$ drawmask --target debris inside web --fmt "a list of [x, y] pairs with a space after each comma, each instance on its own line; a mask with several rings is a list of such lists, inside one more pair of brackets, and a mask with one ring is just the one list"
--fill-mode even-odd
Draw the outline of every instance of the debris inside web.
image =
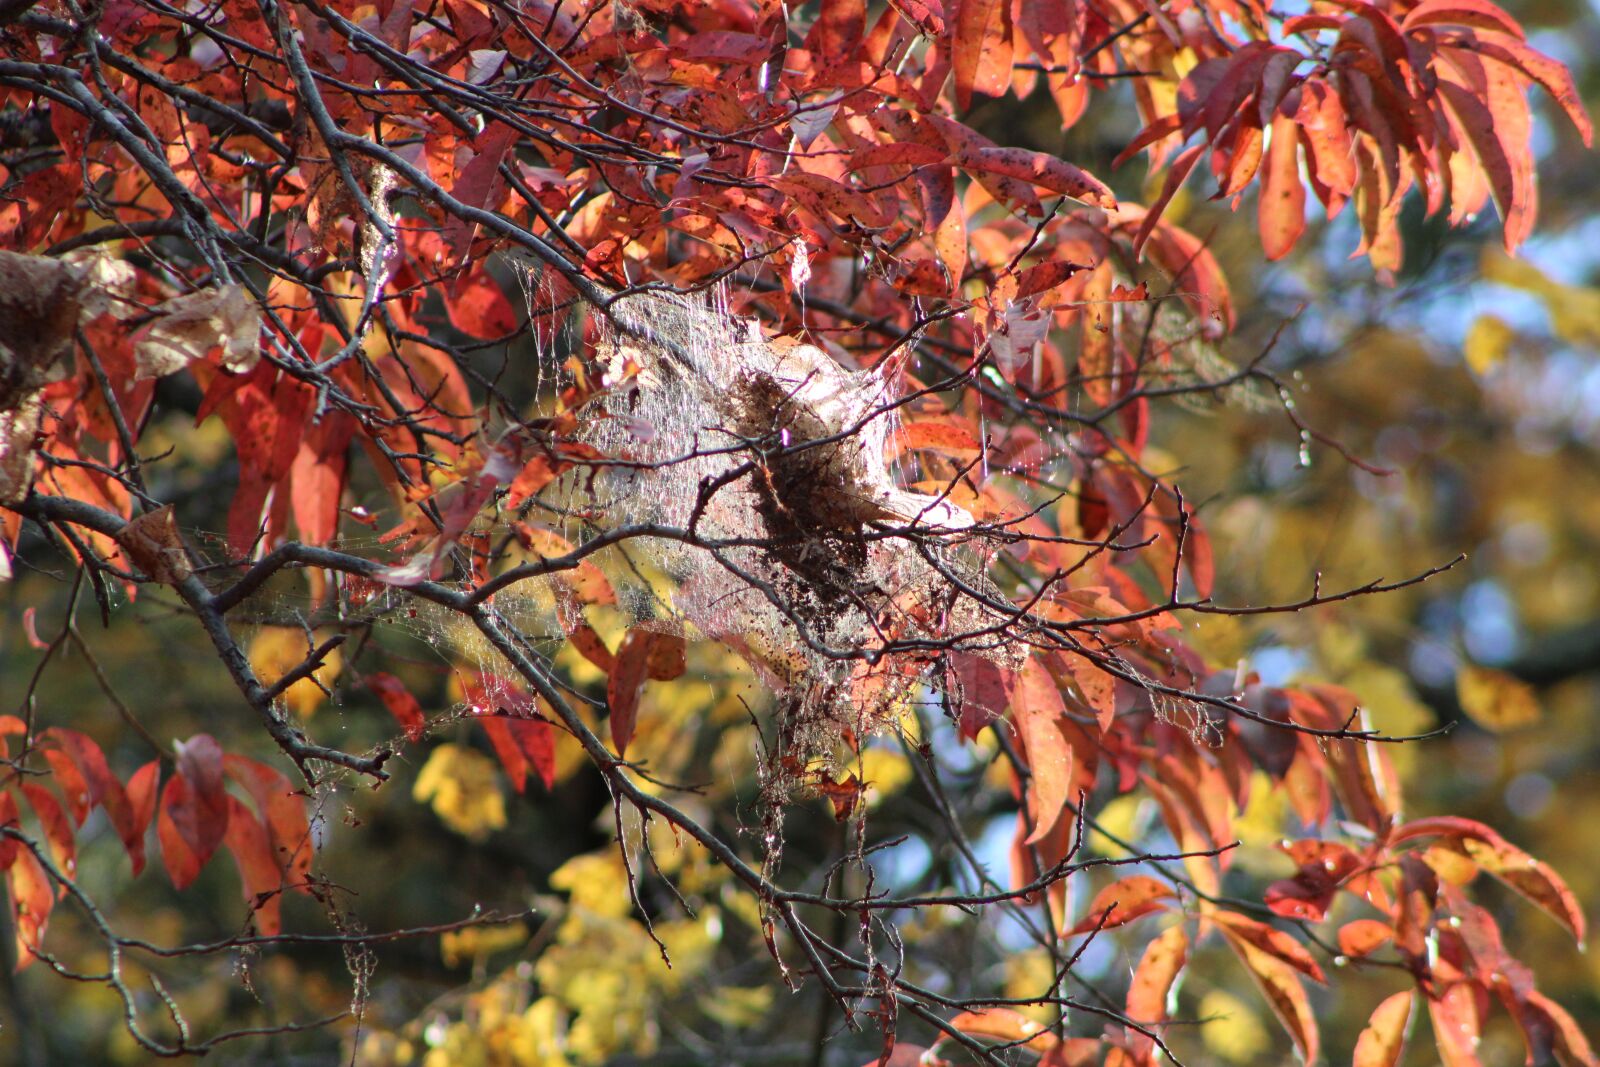
[[862, 738], [891, 721], [929, 677], [939, 650], [955, 647], [997, 657], [1006, 655], [992, 636], [1006, 619], [1001, 595], [986, 581], [973, 537], [982, 529], [970, 514], [943, 497], [910, 492], [896, 480], [887, 456], [898, 421], [898, 363], [863, 371], [848, 370], [823, 349], [788, 338], [767, 338], [756, 323], [732, 316], [722, 291], [706, 300], [654, 293], [621, 297], [602, 316], [595, 354], [605, 389], [580, 414], [580, 438], [614, 461], [599, 476], [579, 475], [606, 527], [653, 524], [684, 535], [646, 538], [648, 563], [673, 580], [669, 616], [743, 653], [779, 698], [784, 747], [803, 761], [835, 749], [844, 729]]

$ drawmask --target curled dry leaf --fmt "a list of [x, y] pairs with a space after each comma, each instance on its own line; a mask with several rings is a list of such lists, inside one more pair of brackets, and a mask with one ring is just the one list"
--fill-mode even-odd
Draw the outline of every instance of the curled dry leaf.
[[245, 373], [254, 368], [260, 357], [259, 339], [262, 323], [261, 311], [252, 296], [241, 286], [234, 284], [200, 290], [173, 298], [156, 309], [160, 316], [134, 348], [138, 378], [158, 378], [181, 370], [191, 362], [205, 357], [213, 347], [222, 346], [222, 365], [231, 372]]
[[64, 375], [72, 349], [74, 331], [81, 322], [89, 295], [89, 272], [64, 260], [0, 250], [0, 412], [16, 411], [43, 385]]
[[172, 505], [168, 504], [129, 522], [115, 535], [115, 539], [139, 568], [156, 580], [168, 584], [176, 584], [192, 576], [193, 570], [177, 526]]

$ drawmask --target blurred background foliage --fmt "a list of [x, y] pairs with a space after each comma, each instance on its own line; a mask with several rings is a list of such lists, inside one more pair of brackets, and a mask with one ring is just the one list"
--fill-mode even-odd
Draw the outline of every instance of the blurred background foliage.
[[[1233, 285], [1243, 321], [1225, 356], [1241, 364], [1268, 350], [1306, 423], [1361, 462], [1300, 434], [1282, 412], [1164, 406], [1152, 423], [1151, 466], [1174, 471], [1216, 539], [1218, 600], [1238, 606], [1302, 598], [1319, 572], [1327, 589], [1407, 576], [1465, 554], [1465, 561], [1424, 585], [1291, 616], [1211, 617], [1191, 626], [1194, 641], [1217, 664], [1241, 662], [1270, 682], [1330, 680], [1356, 691], [1388, 732], [1453, 726], [1448, 736], [1401, 752], [1409, 814], [1454, 813], [1485, 821], [1562, 872], [1594, 917], [1600, 879], [1600, 309], [1600, 189], [1589, 157], [1561, 121], [1538, 126], [1541, 227], [1516, 262], [1499, 253], [1494, 220], [1460, 232], [1411, 217], [1406, 271], [1387, 289], [1347, 256], [1358, 240], [1349, 215], [1312, 231], [1287, 260], [1263, 265], [1254, 229], [1194, 183], [1169, 216], [1210, 241]], [[640, 881], [640, 911], [629, 897], [605, 789], [572, 748], [559, 748], [556, 789], [513, 792], [476, 727], [460, 722], [405, 748], [385, 789], [337, 788], [317, 797], [318, 870], [343, 890], [332, 909], [296, 895], [285, 901], [285, 929], [337, 935], [380, 934], [493, 913], [510, 921], [367, 943], [307, 943], [178, 959], [140, 958], [198, 1025], [273, 1025], [353, 1011], [329, 1030], [242, 1042], [221, 1053], [227, 1063], [326, 1063], [581, 1067], [603, 1063], [857, 1064], [876, 1053], [876, 1035], [850, 1033], [813, 985], [792, 994], [775, 975], [753, 905], [704, 854], [660, 825], [619, 827], [630, 838], [647, 837], [658, 872]], [[98, 739], [121, 774], [150, 758], [147, 740], [122, 722], [121, 702], [157, 744], [208, 730], [230, 750], [258, 751], [259, 732], [218, 663], [191, 644], [190, 625], [153, 591], [101, 620], [82, 591], [75, 623], [94, 659], [72, 644], [39, 682], [36, 701]], [[1004, 878], [1014, 807], [987, 747], [959, 748], [935, 709], [910, 709], [900, 739], [878, 738], [863, 753], [868, 843], [896, 842], [871, 856], [879, 882], [928, 892], [966, 884], [910, 751], [931, 745], [974, 848]], [[683, 679], [647, 687], [633, 751], [662, 778], [704, 786], [685, 806], [726, 834], [757, 834], [751, 720], [763, 698], [748, 666], [711, 646], [694, 647]], [[0, 1064], [139, 1063], [115, 1001], [101, 985], [62, 983], [40, 967], [0, 976]], [[246, 917], [233, 869], [215, 863], [181, 896], [153, 869], [134, 880], [108, 826], [81, 850], [80, 881], [124, 931], [167, 945], [231, 936]], [[912, 975], [934, 987], [1021, 994], [1042, 987], [1047, 959], [1000, 919], [947, 909], [907, 919]], [[1168, 1039], [1187, 1062], [1262, 1065], [1287, 1062], [1286, 1040], [1223, 948], [1205, 945], [1181, 988], [1180, 1005], [1196, 1025], [1174, 1027]], [[1132, 112], [1108, 96], [1063, 135], [1044, 101], [987, 107], [978, 124], [1001, 141], [1057, 151], [1101, 175], [1132, 132]], [[1600, 1034], [1600, 957], [1575, 951], [1556, 923], [1505, 898], [1495, 912], [1545, 991]], [[432, 717], [460, 700], [454, 667], [475, 665], [443, 620], [402, 617], [371, 635]], [[25, 637], [24, 605], [46, 641], [67, 618], [70, 580], [24, 569], [0, 611], [0, 688], [8, 703], [24, 690], [40, 656]], [[362, 680], [359, 649], [325, 672], [333, 698], [302, 682], [290, 702], [345, 749], [393, 737], [397, 729]], [[1592, 111], [1600, 101], [1600, 30], [1588, 4], [1508, 4], [1539, 48], [1572, 65]], [[784, 871], [793, 883], [859, 891], [865, 871], [835, 864], [853, 842], [820, 797], [789, 818]], [[195, 398], [164, 384], [162, 434], [186, 437], [189, 458], [211, 439], [216, 463], [186, 467], [187, 514], [212, 497], [216, 520], [191, 538], [221, 530], [230, 474], [220, 426], [191, 427]], [[1332, 1063], [1346, 1059], [1367, 1014], [1404, 976], [1349, 964], [1315, 1000]], [[1080, 963], [1078, 993], [1119, 999], [1153, 923], [1107, 932]], [[1229, 879], [1268, 881], [1291, 869], [1273, 846], [1291, 815], [1265, 792], [1242, 824], [1245, 854]], [[279, 587], [259, 608], [266, 623], [250, 649], [259, 667], [298, 659], [305, 646], [293, 612], [310, 591]], [[1089, 847], [1116, 856], [1119, 839], [1161, 844], [1148, 803], [1111, 800]], [[62, 908], [50, 934], [63, 959], [93, 965], [97, 941]], [[1521, 1041], [1501, 1015], [1485, 1035], [1485, 1064], [1521, 1062]], [[556, 659], [575, 685], [603, 688], [601, 674], [567, 648]], [[1140, 196], [1138, 165], [1116, 174], [1119, 195]], [[1085, 873], [1072, 888], [1080, 910], [1100, 882]], [[1426, 1065], [1437, 1053], [1424, 1037], [1406, 1062]], [[591, 616], [613, 645], [625, 621]]]

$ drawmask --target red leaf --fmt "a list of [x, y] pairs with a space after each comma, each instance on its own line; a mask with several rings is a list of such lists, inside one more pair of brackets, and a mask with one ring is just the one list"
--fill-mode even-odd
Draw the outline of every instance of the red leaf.
[[67, 808], [75, 825], [81, 826], [93, 806], [88, 785], [76, 763], [67, 752], [47, 747], [43, 752], [46, 762], [51, 765], [53, 775], [66, 800]]
[[287, 776], [269, 766], [244, 756], [229, 754], [223, 759], [227, 776], [244, 788], [269, 832], [272, 855], [282, 874], [283, 883], [308, 892], [313, 850], [310, 828], [305, 809], [305, 799]]
[[1402, 30], [1409, 31], [1417, 27], [1433, 25], [1458, 25], [1508, 34], [1521, 41], [1525, 36], [1520, 24], [1502, 9], [1486, 0], [1424, 0], [1406, 14], [1401, 23]]
[[1456, 127], [1463, 133], [1487, 179], [1504, 227], [1504, 242], [1508, 252], [1513, 252], [1530, 234], [1536, 207], [1531, 161], [1523, 158], [1527, 153], [1530, 119], [1525, 101], [1503, 66], [1479, 63], [1475, 70], [1468, 66], [1457, 51], [1448, 49], [1443, 51], [1449, 63], [1440, 67], [1439, 97]]
[[972, 741], [982, 729], [1002, 717], [1010, 701], [1010, 673], [988, 658], [965, 652], [951, 652], [949, 656], [950, 674], [948, 689], [956, 707], [962, 736]]
[[945, 10], [943, 0], [889, 0], [889, 6], [900, 13], [923, 34], [931, 38], [941, 37], [945, 31]]
[[345, 486], [349, 446], [357, 426], [355, 420], [345, 412], [333, 411], [311, 424], [300, 445], [289, 471], [291, 489], [290, 502], [296, 525], [305, 541], [314, 545], [325, 545], [337, 536], [341, 497]]
[[1352, 156], [1347, 117], [1340, 96], [1323, 81], [1312, 79], [1303, 84], [1296, 119], [1300, 134], [1307, 147], [1309, 168], [1313, 177], [1330, 195], [1324, 197], [1330, 217], [1337, 215], [1346, 200], [1354, 191], [1358, 174]]
[[1594, 130], [1570, 72], [1566, 66], [1518, 42], [1503, 39], [1492, 41], [1480, 39], [1462, 42], [1462, 46], [1470, 48], [1484, 56], [1512, 67], [1536, 82], [1555, 98], [1578, 130], [1586, 146], [1592, 146]]
[[[66, 798], [76, 824], [81, 825], [88, 809], [106, 802], [107, 796], [112, 796], [114, 805], [122, 796], [124, 791], [111, 773], [102, 751], [96, 742], [80, 732], [60, 727], [52, 727], [43, 732], [41, 740], [45, 745], [45, 755]], [[66, 759], [51, 758], [53, 753]]]
[[1403, 991], [1385, 999], [1372, 1014], [1369, 1024], [1360, 1034], [1355, 1048], [1352, 1067], [1395, 1067], [1399, 1062], [1414, 1006], [1415, 993], [1411, 991]]
[[[493, 210], [498, 207], [504, 193], [505, 183], [498, 170], [500, 164], [521, 136], [515, 128], [497, 121], [488, 124], [475, 140], [476, 155], [461, 168], [451, 194], [455, 199], [472, 208]], [[445, 223], [444, 238], [448, 247], [459, 259], [469, 248], [475, 225], [451, 212]], [[460, 8], [470, 8], [468, 4], [459, 4]]]
[[1600, 1067], [1600, 1062], [1588, 1041], [1570, 1014], [1543, 994], [1530, 990], [1526, 996], [1527, 1010], [1540, 1015], [1547, 1024], [1552, 1036], [1555, 1052], [1565, 1067]]
[[44, 641], [38, 636], [36, 628], [36, 607], [30, 606], [23, 610], [22, 620], [24, 635], [30, 647], [37, 650], [43, 650], [50, 647], [48, 643]]
[[380, 699], [393, 718], [402, 728], [408, 741], [418, 741], [426, 731], [426, 719], [419, 703], [399, 679], [385, 672], [375, 672], [367, 676], [367, 685]]
[[1010, 84], [1013, 56], [1009, 0], [957, 0], [959, 7], [954, 17], [949, 44], [957, 105], [962, 110], [969, 108], [974, 90], [996, 98], [1003, 95]]
[[851, 58], [859, 46], [865, 31], [866, 8], [865, 0], [822, 0], [820, 11], [805, 39], [805, 47], [812, 53], [814, 66], [820, 70], [843, 63]]
[[136, 874], [143, 866], [143, 836], [149, 822], [148, 815], [141, 821], [137, 814], [145, 808], [134, 809], [122, 785], [111, 772], [101, 749], [91, 738], [74, 730], [54, 727], [42, 732], [41, 741], [45, 743], [44, 754], [53, 771], [75, 825], [81, 825], [89, 809], [97, 805], [102, 807], [128, 852]]
[[[1097, 929], [1111, 929], [1125, 924], [1153, 912], [1166, 909], [1165, 900], [1176, 899], [1176, 894], [1168, 884], [1149, 876], [1134, 875], [1109, 885], [1097, 893], [1089, 905], [1084, 919], [1068, 931], [1068, 936], [1076, 936]], [[1102, 925], [1101, 919], [1110, 909], [1110, 913]]]
[[129, 834], [123, 840], [135, 876], [141, 873], [146, 863], [145, 844], [146, 833], [156, 814], [160, 765], [159, 760], [151, 760], [134, 773], [128, 780], [126, 791], [130, 816]]
[[176, 743], [178, 770], [168, 781], [162, 792], [158, 815], [158, 833], [163, 847], [163, 858], [174, 886], [180, 890], [192, 883], [226, 834], [229, 812], [228, 799], [223, 784], [223, 765], [221, 748], [208, 734], [197, 734], [186, 743]]
[[948, 158], [948, 152], [932, 145], [914, 142], [895, 142], [884, 144], [873, 144], [859, 149], [851, 154], [846, 164], [846, 170], [855, 171], [880, 166], [904, 166], [919, 167], [941, 162]]
[[70, 880], [76, 875], [76, 843], [72, 827], [66, 815], [54, 795], [41, 786], [25, 781], [20, 785], [38, 819], [53, 862], [58, 870]]
[[793, 171], [786, 174], [763, 179], [767, 185], [790, 196], [824, 221], [834, 218], [848, 223], [876, 227], [886, 226], [890, 221], [867, 195], [828, 176], [800, 171]]
[[1145, 214], [1133, 243], [1133, 250], [1136, 256], [1142, 253], [1147, 242], [1156, 229], [1166, 208], [1204, 152], [1204, 145], [1195, 145], [1185, 149], [1172, 161], [1160, 192]]
[[234, 858], [241, 880], [245, 903], [251, 907], [253, 920], [261, 936], [274, 936], [281, 931], [280, 909], [281, 905], [282, 872], [274, 858], [267, 830], [244, 804], [236, 798], [229, 796], [227, 828], [223, 840]]
[[1273, 883], [1266, 890], [1264, 901], [1273, 912], [1286, 917], [1319, 922], [1325, 915], [1339, 886], [1362, 866], [1360, 858], [1347, 847], [1335, 842], [1305, 840], [1292, 843], [1286, 850], [1299, 865], [1299, 871], [1293, 878]]
[[532, 767], [547, 790], [553, 788], [555, 775], [553, 726], [542, 718], [520, 718], [498, 715], [484, 715], [479, 719], [516, 792], [521, 793], [525, 790], [528, 767]]
[[619, 647], [608, 681], [607, 691], [610, 731], [619, 756], [623, 754], [633, 735], [640, 693], [647, 676], [653, 633], [635, 628], [628, 631]]

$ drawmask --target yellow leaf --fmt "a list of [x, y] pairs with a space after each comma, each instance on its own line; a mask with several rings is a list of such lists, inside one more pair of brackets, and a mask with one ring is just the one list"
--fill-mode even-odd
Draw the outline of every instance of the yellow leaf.
[[[247, 655], [252, 668], [262, 684], [269, 687], [304, 661], [313, 647], [308, 641], [305, 631], [290, 627], [262, 627], [250, 643]], [[328, 698], [323, 687], [331, 688], [342, 667], [342, 658], [338, 649], [332, 649], [309, 678], [300, 679], [288, 688], [281, 697], [295, 713], [303, 717], [309, 717]]]
[[556, 890], [568, 892], [573, 906], [604, 916], [619, 918], [628, 915], [632, 908], [627, 889], [627, 875], [621, 856], [614, 847], [608, 846], [600, 851], [573, 857], [550, 875], [549, 884]]
[[464, 962], [474, 961], [520, 945], [528, 938], [528, 928], [521, 921], [509, 924], [476, 926], [446, 932], [441, 935], [441, 955], [446, 967], [455, 967]]
[[1477, 376], [1485, 375], [1502, 361], [1515, 334], [1511, 326], [1498, 316], [1487, 314], [1478, 317], [1470, 327], [1464, 341], [1463, 354], [1468, 365]]
[[433, 751], [414, 784], [413, 797], [420, 802], [429, 802], [440, 819], [452, 830], [472, 840], [481, 841], [491, 832], [504, 827], [507, 822], [503, 796], [499, 787], [495, 763], [488, 757], [472, 749], [457, 744], [443, 744]]
[[1249, 1063], [1271, 1050], [1271, 1036], [1254, 1010], [1241, 999], [1224, 990], [1216, 989], [1205, 994], [1198, 1006], [1202, 1040], [1209, 1051], [1230, 1063]]
[[875, 806], [888, 796], [900, 790], [914, 777], [914, 772], [905, 754], [900, 751], [870, 746], [861, 753], [860, 774], [869, 787], [869, 806]]
[[1457, 695], [1464, 712], [1478, 725], [1491, 732], [1502, 732], [1526, 727], [1536, 723], [1542, 718], [1542, 711], [1532, 687], [1502, 671], [1466, 664], [1457, 674]]

